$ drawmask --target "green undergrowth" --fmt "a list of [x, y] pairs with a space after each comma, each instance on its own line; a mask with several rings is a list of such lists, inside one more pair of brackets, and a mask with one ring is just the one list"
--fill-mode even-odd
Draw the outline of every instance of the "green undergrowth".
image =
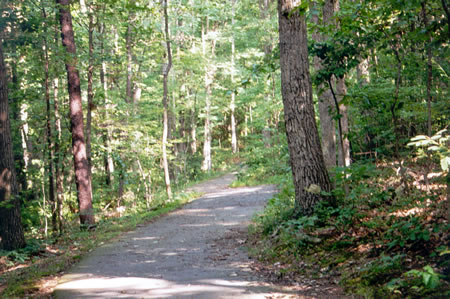
[[263, 146], [249, 148], [246, 152], [241, 153], [241, 158], [245, 163], [238, 173], [237, 178], [231, 185], [231, 187], [254, 186], [262, 184], [275, 184], [279, 185], [290, 179], [285, 176], [291, 172], [289, 165], [288, 164], [289, 156], [286, 147], [279, 145], [274, 145], [268, 148]]
[[162, 204], [157, 204], [150, 209], [119, 217], [98, 219], [95, 230], [89, 231], [80, 231], [78, 227], [74, 225], [67, 229], [62, 235], [43, 239], [28, 239], [26, 248], [14, 251], [0, 251], [1, 264], [8, 269], [0, 269], [3, 273], [0, 277], [0, 298], [20, 298], [30, 296], [40, 297], [49, 296], [42, 285], [45, 280], [59, 275], [95, 248], [113, 240], [124, 233], [135, 229], [139, 226], [153, 221], [158, 217], [176, 209], [200, 196], [198, 193], [179, 193], [173, 201]]
[[280, 192], [269, 201], [264, 211], [255, 217], [255, 224], [250, 228], [251, 255], [263, 262], [276, 277], [302, 281], [299, 277], [306, 276], [310, 278], [326, 278], [337, 281], [348, 293], [360, 295], [367, 298], [446, 298], [450, 297], [449, 286], [449, 257], [448, 238], [449, 224], [447, 219], [445, 174], [439, 171], [439, 163], [433, 171], [440, 174], [429, 181], [428, 191], [424, 190], [423, 182], [418, 179], [423, 166], [418, 161], [402, 164], [391, 163], [386, 162], [375, 164], [369, 161], [355, 163], [349, 168], [338, 168], [333, 171], [333, 182], [336, 187], [331, 195], [336, 199], [336, 206], [321, 201], [317, 206], [314, 214], [310, 216], [294, 216], [302, 214], [295, 210], [294, 191], [290, 172], [279, 173], [280, 166], [267, 172], [252, 166], [256, 161], [252, 161], [247, 169], [240, 176], [242, 185], [247, 182], [251, 184], [264, 183], [268, 180], [279, 185]]

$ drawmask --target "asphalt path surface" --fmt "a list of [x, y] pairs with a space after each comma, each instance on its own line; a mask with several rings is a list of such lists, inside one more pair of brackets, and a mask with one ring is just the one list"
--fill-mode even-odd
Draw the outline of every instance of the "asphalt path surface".
[[276, 191], [275, 187], [269, 185], [253, 187], [233, 188], [228, 187], [234, 178], [234, 174], [228, 174], [219, 178], [194, 186], [192, 190], [204, 193], [202, 197], [167, 215], [160, 218], [156, 221], [124, 235], [117, 241], [104, 245], [95, 250], [61, 278], [54, 292], [54, 298], [285, 298], [298, 297], [289, 291], [264, 282], [262, 278], [249, 267], [250, 263], [245, 247], [246, 230], [254, 214], [262, 209], [267, 201]]

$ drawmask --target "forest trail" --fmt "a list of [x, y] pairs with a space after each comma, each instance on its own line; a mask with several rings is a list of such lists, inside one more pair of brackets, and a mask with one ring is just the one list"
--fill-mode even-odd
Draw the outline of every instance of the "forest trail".
[[247, 227], [254, 213], [263, 209], [265, 203], [276, 191], [275, 187], [269, 185], [253, 187], [233, 188], [227, 187], [234, 179], [234, 174], [229, 174], [203, 183], [190, 188], [198, 192], [204, 192], [204, 196], [178, 210], [134, 231], [124, 235], [118, 241], [103, 246], [97, 249], [84, 259], [67, 274], [63, 276], [54, 292], [55, 298], [299, 298], [292, 289], [287, 289], [263, 282], [263, 279], [251, 270], [250, 261], [243, 247], [245, 242]]

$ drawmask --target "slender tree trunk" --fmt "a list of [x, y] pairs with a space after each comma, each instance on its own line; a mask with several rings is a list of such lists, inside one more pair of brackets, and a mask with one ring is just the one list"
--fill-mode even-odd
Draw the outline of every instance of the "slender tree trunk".
[[[335, 112], [332, 93], [329, 87], [322, 83], [318, 87], [317, 93], [319, 102], [318, 102], [320, 122], [320, 126], [322, 135], [322, 146], [325, 164], [327, 168], [336, 167], [336, 135], [335, 122], [332, 116]], [[323, 24], [329, 24], [332, 20], [334, 13], [337, 9], [336, 5], [336, 1], [330, 0], [326, 0], [323, 9]], [[320, 43], [326, 40], [328, 36], [323, 36], [317, 31], [315, 31], [312, 36], [315, 41]], [[322, 61], [317, 55], [314, 59], [314, 68], [317, 72], [323, 69]], [[312, 14], [313, 22], [319, 25], [321, 24], [318, 17], [318, 11], [317, 13]], [[316, 2], [313, 7], [318, 10], [318, 6]], [[331, 84], [335, 84], [335, 81], [333, 77]]]
[[[129, 103], [133, 103], [132, 86], [132, 78], [133, 74], [132, 69], [132, 24], [133, 14], [129, 13], [128, 17], [128, 21], [126, 37], [127, 62], [127, 73], [126, 94], [126, 102]], [[131, 4], [134, 2], [130, 0]]]
[[56, 2], [59, 6], [59, 10], [61, 29], [62, 42], [67, 52], [66, 65], [70, 106], [70, 113], [72, 136], [72, 144], [74, 159], [74, 166], [78, 200], [80, 211], [80, 223], [82, 227], [95, 225], [94, 213], [92, 203], [92, 191], [88, 160], [87, 161], [86, 147], [84, 135], [84, 130], [80, 82], [79, 74], [76, 68], [76, 49], [70, 9], [70, 0], [57, 0]]
[[[206, 66], [205, 67], [205, 92], [206, 90], [205, 99], [205, 114], [204, 133], [203, 156], [203, 160], [201, 169], [206, 172], [211, 171], [212, 167], [211, 149], [212, 137], [211, 111], [211, 98], [212, 94], [211, 87], [214, 74], [213, 66]], [[208, 17], [206, 20], [206, 25], [202, 24], [202, 47], [203, 55], [206, 59], [206, 36], [208, 32], [209, 22]], [[212, 58], [214, 55], [214, 46], [215, 44], [213, 40], [212, 45]]]
[[317, 202], [324, 198], [319, 191], [331, 191], [331, 185], [325, 165], [316, 124], [312, 96], [312, 89], [309, 71], [306, 25], [305, 16], [295, 10], [297, 1], [291, 0], [278, 0], [279, 26], [280, 50], [281, 79], [283, 104], [291, 167], [294, 181], [297, 212], [308, 214], [312, 213]]
[[[63, 232], [63, 214], [64, 192], [64, 188], [63, 184], [64, 180], [64, 159], [66, 151], [61, 152], [60, 146], [62, 139], [61, 116], [59, 108], [59, 81], [58, 77], [54, 77], [53, 82], [53, 88], [55, 123], [54, 121], [56, 135], [54, 139], [55, 165], [56, 191], [57, 210], [58, 226], [60, 236]], [[59, 40], [59, 32], [57, 26], [57, 20], [58, 16], [55, 14], [56, 21], [54, 31], [55, 37], [54, 35], [55, 46]]]
[[339, 111], [341, 116], [339, 119], [342, 131], [340, 131], [342, 142], [342, 147], [340, 151], [339, 150], [340, 159], [339, 159], [341, 167], [347, 167], [351, 165], [350, 146], [350, 142], [348, 138], [349, 128], [349, 121], [348, 116], [347, 109], [346, 105], [342, 104], [341, 103], [346, 95], [347, 91], [345, 83], [345, 78], [339, 78], [337, 81], [337, 89], [338, 97]]
[[168, 77], [172, 64], [172, 57], [168, 24], [167, 4], [167, 0], [163, 0], [164, 25], [165, 31], [166, 48], [167, 54], [168, 63], [163, 65], [163, 105], [164, 109], [163, 114], [163, 127], [162, 150], [163, 165], [164, 171], [164, 175], [167, 195], [170, 200], [172, 198], [172, 194], [170, 180], [170, 176], [168, 159], [167, 154], [167, 145], [168, 133], [169, 129], [168, 125]]
[[111, 187], [113, 182], [114, 162], [112, 156], [111, 144], [110, 143], [112, 140], [112, 130], [109, 119], [109, 112], [110, 106], [108, 96], [108, 89], [106, 77], [107, 72], [106, 63], [104, 60], [105, 53], [104, 44], [105, 27], [103, 23], [101, 23], [99, 32], [100, 31], [102, 38], [100, 43], [101, 59], [102, 59], [100, 71], [100, 79], [103, 91], [104, 103], [104, 124], [105, 128], [103, 131], [103, 135], [102, 137], [104, 146], [106, 150], [104, 154], [104, 165], [106, 176], [106, 184]]
[[360, 85], [360, 86], [364, 86], [370, 83], [369, 63], [369, 60], [366, 58], [362, 58], [361, 57], [360, 62], [357, 67], [357, 79]]
[[234, 83], [235, 61], [235, 40], [234, 35], [235, 13], [235, 8], [236, 0], [232, 0], [232, 26], [231, 49], [232, 50], [231, 57], [231, 79], [232, 89], [230, 106], [231, 122], [231, 137], [232, 153], [238, 153], [238, 148], [236, 130], [235, 107], [235, 95], [236, 97]]
[[91, 157], [91, 153], [92, 119], [92, 110], [94, 106], [93, 100], [94, 96], [93, 87], [94, 58], [94, 40], [93, 42], [94, 25], [92, 7], [89, 5], [88, 12], [89, 23], [88, 28], [88, 74], [87, 72], [88, 78], [88, 102], [86, 122], [86, 146], [87, 158], [89, 166], [89, 172], [91, 173], [92, 164]]
[[[47, 42], [46, 36], [44, 36], [43, 41], [44, 75], [44, 80], [43, 84], [45, 97], [46, 107], [46, 133], [48, 149], [48, 162], [47, 169], [48, 173], [49, 195], [49, 200], [51, 212], [52, 231], [56, 233], [58, 231], [57, 218], [57, 205], [55, 195], [54, 170], [53, 164], [54, 162], [54, 151], [52, 139], [52, 135], [50, 95], [49, 65], [48, 47]], [[43, 17], [45, 21], [47, 17], [46, 13], [45, 8], [42, 8]], [[44, 35], [47, 33], [45, 28]], [[46, 23], [45, 26], [46, 29]]]
[[[429, 43], [425, 46], [427, 57], [427, 88], [426, 92], [427, 96], [427, 130], [428, 136], [432, 137], [432, 97], [431, 93], [432, 77], [432, 62], [431, 35], [427, 33], [428, 37], [427, 42]], [[428, 30], [428, 18], [426, 10], [426, 1], [421, 2], [422, 10], [422, 14], [425, 30]]]
[[63, 155], [60, 151], [61, 135], [62, 134], [61, 127], [61, 119], [59, 109], [59, 100], [58, 98], [59, 82], [58, 78], [54, 78], [53, 81], [54, 108], [55, 120], [55, 130], [57, 134], [54, 141], [55, 163], [56, 192], [56, 209], [57, 213], [58, 229], [60, 235], [63, 231], [63, 217], [62, 210], [64, 199], [64, 192], [63, 183], [64, 179], [63, 168], [63, 164], [61, 163], [63, 159]]
[[197, 95], [195, 92], [193, 106], [191, 110], [190, 127], [190, 134], [191, 140], [190, 145], [191, 153], [194, 154], [197, 152], [197, 142], [196, 138], [197, 120]]
[[3, 54], [3, 42], [0, 38], [0, 249], [13, 250], [21, 248], [25, 246], [25, 240], [21, 221], [20, 208], [20, 204], [18, 194], [16, 175], [14, 165], [12, 147], [11, 132], [8, 102], [7, 77]]

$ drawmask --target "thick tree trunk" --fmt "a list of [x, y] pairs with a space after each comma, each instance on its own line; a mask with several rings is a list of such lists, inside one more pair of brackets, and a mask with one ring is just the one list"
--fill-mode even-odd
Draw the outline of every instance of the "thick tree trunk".
[[68, 81], [68, 86], [70, 113], [72, 136], [72, 144], [74, 159], [74, 166], [78, 200], [80, 211], [80, 223], [83, 227], [87, 226], [89, 227], [95, 224], [94, 213], [92, 203], [92, 191], [88, 160], [87, 161], [86, 147], [84, 135], [84, 130], [80, 82], [79, 74], [76, 68], [76, 49], [72, 24], [72, 20], [70, 10], [70, 0], [56, 0], [59, 8], [62, 42], [67, 52], [66, 66]]
[[164, 107], [163, 116], [163, 127], [162, 150], [162, 154], [164, 173], [165, 182], [167, 195], [170, 200], [172, 198], [172, 194], [170, 180], [170, 176], [168, 159], [167, 154], [167, 143], [169, 130], [168, 107], [168, 77], [172, 64], [172, 58], [169, 32], [168, 23], [167, 4], [167, 0], [163, 0], [164, 23], [165, 29], [166, 49], [167, 53], [168, 63], [163, 65], [163, 109]]
[[3, 54], [2, 41], [0, 39], [0, 249], [11, 250], [19, 249], [25, 246], [25, 240], [21, 221], [20, 206], [18, 195], [17, 183], [13, 157], [9, 111], [8, 102], [7, 77]]
[[297, 1], [289, 0], [278, 0], [279, 26], [280, 50], [281, 80], [287, 138], [294, 183], [297, 211], [306, 214], [311, 214], [316, 203], [324, 198], [319, 191], [331, 191], [331, 185], [325, 165], [320, 145], [319, 137], [315, 120], [309, 69], [306, 26], [305, 16], [300, 12], [295, 10]]

